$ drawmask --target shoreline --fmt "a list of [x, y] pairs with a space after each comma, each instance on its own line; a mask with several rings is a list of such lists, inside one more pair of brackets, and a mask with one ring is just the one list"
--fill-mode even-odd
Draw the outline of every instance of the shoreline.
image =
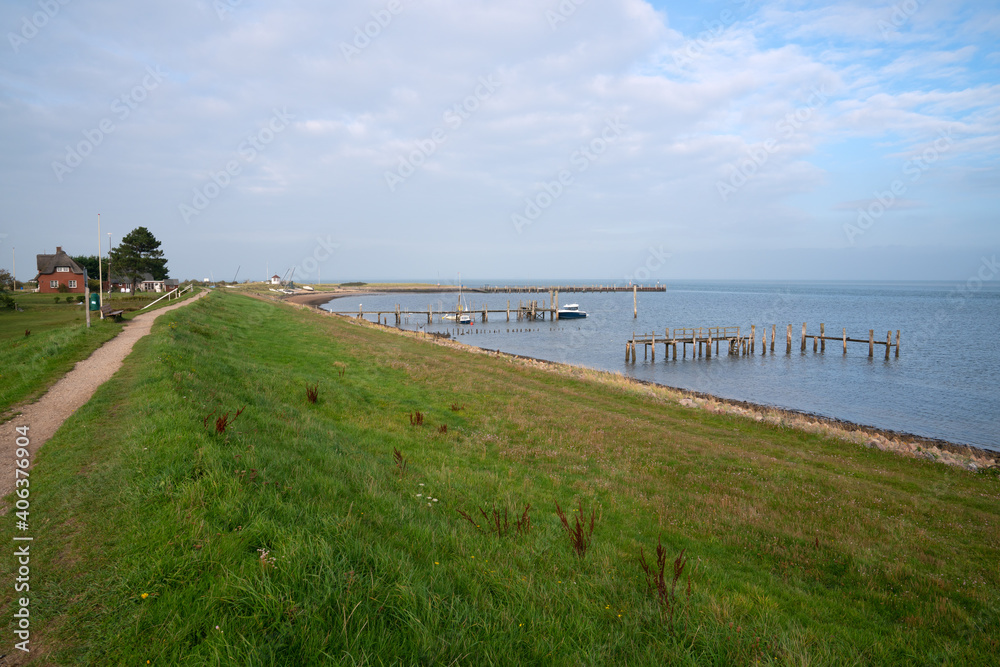
[[[623, 374], [475, 346], [446, 337], [403, 329], [345, 315], [338, 315], [357, 325], [375, 327], [402, 335], [418, 337], [468, 352], [501, 356], [574, 377], [585, 377], [613, 384], [646, 388], [655, 394], [666, 393], [666, 397], [685, 407], [742, 416], [758, 421], [826, 435], [859, 445], [896, 453], [900, 455], [941, 462], [975, 471], [986, 468], [1000, 468], [1000, 452], [973, 445], [956, 443], [941, 439], [851, 422], [804, 411], [772, 406], [736, 399], [725, 398], [706, 393], [629, 377]], [[336, 298], [373, 294], [377, 292], [346, 292], [338, 293], [293, 295], [280, 300], [314, 310], [328, 316], [338, 316], [318, 306]]]

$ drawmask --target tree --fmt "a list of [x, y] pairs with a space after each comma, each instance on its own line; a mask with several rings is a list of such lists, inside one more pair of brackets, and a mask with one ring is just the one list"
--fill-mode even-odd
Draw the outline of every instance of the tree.
[[167, 278], [168, 274], [166, 265], [167, 261], [163, 256], [163, 252], [159, 249], [161, 244], [148, 229], [140, 226], [127, 234], [122, 240], [119, 246], [110, 251], [110, 260], [116, 275], [127, 279], [132, 285], [131, 292], [135, 293], [137, 285], [143, 278], [143, 274], [148, 273], [156, 280], [163, 280]]
[[5, 269], [0, 269], [0, 308], [5, 309], [12, 309], [16, 307], [13, 297], [9, 294], [7, 292], [8, 287], [13, 283], [13, 279], [10, 273]]
[[86, 268], [88, 279], [96, 281], [100, 274], [104, 280], [109, 280], [109, 274], [108, 259], [102, 256], [100, 264], [101, 266], [101, 273], [98, 272], [98, 256], [90, 255], [88, 256], [78, 256], [70, 257], [82, 268]]

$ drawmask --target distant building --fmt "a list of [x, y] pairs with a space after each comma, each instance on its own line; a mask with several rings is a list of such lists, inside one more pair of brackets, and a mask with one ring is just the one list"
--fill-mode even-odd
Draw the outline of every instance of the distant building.
[[69, 292], [83, 294], [85, 290], [84, 270], [57, 245], [56, 253], [51, 255], [41, 254], [37, 255], [37, 267], [38, 273], [35, 279], [38, 284], [40, 293], [58, 293], [63, 285]]
[[[179, 286], [179, 280], [175, 279], [155, 280], [150, 273], [143, 273], [137, 284], [137, 291], [144, 292], [160, 292], [171, 291]], [[118, 291], [123, 292], [130, 292], [132, 287], [131, 279], [120, 276], [113, 276], [109, 285], [105, 281], [105, 285], [112, 292]]]
[[277, 275], [273, 275], [270, 279], [270, 283], [273, 285], [280, 285], [281, 283], [281, 278]]

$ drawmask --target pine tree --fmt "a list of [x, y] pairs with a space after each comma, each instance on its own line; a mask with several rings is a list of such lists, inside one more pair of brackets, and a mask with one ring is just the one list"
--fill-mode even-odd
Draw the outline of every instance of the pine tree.
[[166, 265], [167, 261], [163, 256], [163, 252], [159, 249], [161, 244], [147, 228], [141, 226], [128, 233], [117, 247], [110, 252], [111, 264], [116, 275], [127, 279], [132, 285], [131, 292], [135, 294], [138, 283], [142, 281], [144, 273], [149, 273], [156, 280], [163, 280], [167, 278], [168, 274]]

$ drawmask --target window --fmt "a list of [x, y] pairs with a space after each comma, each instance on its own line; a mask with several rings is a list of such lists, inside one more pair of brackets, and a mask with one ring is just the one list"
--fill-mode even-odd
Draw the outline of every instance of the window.
[[50, 280], [50, 288], [53, 289], [58, 289], [60, 283], [56, 280]]
[[68, 283], [68, 287], [72, 289], [78, 288], [77, 287], [77, 281], [75, 280], [70, 280]]
[[60, 267], [56, 267], [56, 272], [69, 272], [71, 268], [63, 266], [58, 266]]

